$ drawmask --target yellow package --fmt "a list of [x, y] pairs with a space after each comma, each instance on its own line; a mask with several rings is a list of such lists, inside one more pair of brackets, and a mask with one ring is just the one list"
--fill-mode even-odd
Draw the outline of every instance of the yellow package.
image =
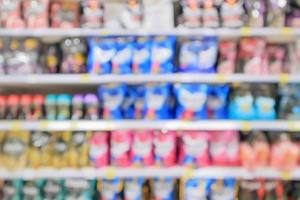
[[30, 144], [28, 152], [28, 166], [34, 168], [45, 167], [50, 166], [51, 156], [51, 145], [50, 140], [51, 142], [51, 137], [49, 133], [36, 131], [37, 132], [32, 132], [30, 136]]
[[76, 168], [77, 167], [81, 167], [88, 166], [89, 162], [89, 141], [91, 134], [91, 132], [79, 131], [71, 133], [69, 153], [68, 159], [69, 157], [69, 166], [72, 167]]
[[68, 167], [68, 157], [70, 133], [68, 132], [53, 132], [52, 135], [51, 149], [52, 165], [53, 167], [60, 168]]
[[29, 133], [27, 132], [10, 132], [5, 135], [5, 136], [3, 140], [2, 153], [2, 161], [4, 165], [7, 169], [12, 169], [12, 170], [16, 169], [25, 168], [26, 167], [29, 138]]

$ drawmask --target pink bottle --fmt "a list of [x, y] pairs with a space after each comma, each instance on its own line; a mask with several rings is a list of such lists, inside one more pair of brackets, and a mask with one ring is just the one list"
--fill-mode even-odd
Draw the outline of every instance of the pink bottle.
[[90, 143], [89, 158], [92, 166], [97, 168], [107, 166], [109, 163], [109, 152], [108, 137], [108, 133], [106, 132], [95, 132], [92, 136], [90, 140]]
[[219, 132], [211, 132], [211, 140], [210, 151], [212, 162], [213, 165], [228, 166], [234, 166], [239, 165], [240, 156], [239, 155], [240, 151], [239, 150], [239, 133], [235, 131], [221, 131]]
[[180, 164], [185, 165], [196, 167], [204, 167], [210, 165], [209, 152], [209, 133], [207, 132], [195, 131], [183, 131], [182, 134], [181, 138], [182, 138], [180, 146]]
[[110, 144], [111, 150], [110, 155], [111, 153], [111, 164], [116, 166], [123, 167], [129, 166], [131, 163], [130, 156], [130, 152], [132, 140], [132, 132], [130, 131], [112, 131], [111, 134]]
[[176, 132], [174, 131], [155, 131], [154, 134], [154, 145], [155, 163], [156, 165], [168, 167], [174, 166], [176, 163]]
[[282, 170], [288, 171], [293, 169], [297, 166], [299, 159], [299, 145], [291, 141], [287, 134], [282, 134], [276, 142], [272, 145], [271, 152], [271, 166], [276, 168]]
[[133, 134], [133, 139], [131, 151], [131, 160], [134, 165], [141, 166], [149, 166], [153, 164], [153, 135], [152, 131], [135, 131]]

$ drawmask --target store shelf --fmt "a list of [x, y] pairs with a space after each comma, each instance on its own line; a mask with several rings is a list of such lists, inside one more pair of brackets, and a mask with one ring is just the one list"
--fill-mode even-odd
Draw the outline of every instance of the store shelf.
[[91, 121], [87, 120], [71, 121], [50, 121], [44, 120], [40, 121], [4, 120], [0, 120], [0, 130], [20, 131], [25, 130], [33, 130], [56, 131], [73, 131], [77, 130], [80, 131], [113, 130], [119, 130], [144, 129], [167, 130], [236, 130], [247, 131], [254, 130], [277, 131], [300, 131], [300, 125], [299, 121], [287, 121], [283, 120], [265, 121], [245, 121], [223, 120], [205, 120], [193, 121], [171, 120], [160, 120], [156, 121], [138, 120], [119, 120], [113, 121], [103, 120]]
[[271, 179], [294, 180], [300, 180], [300, 168], [287, 172], [276, 170], [272, 168], [261, 168], [254, 171], [249, 171], [241, 167], [208, 167], [194, 170], [182, 167], [159, 168], [157, 167], [129, 168], [122, 168], [109, 167], [97, 169], [92, 168], [76, 169], [69, 168], [63, 169], [58, 169], [48, 168], [33, 170], [35, 169], [28, 169], [12, 171], [1, 169], [0, 172], [0, 179], [12, 179], [21, 178], [27, 180], [42, 178], [54, 179], [59, 178], [84, 178], [88, 179], [103, 178], [109, 179], [116, 178], [125, 178], [129, 177], [133, 178], [140, 177], [150, 178], [155, 177], [164, 178], [162, 177], [185, 178], [209, 178], [222, 179], [226, 178], [247, 179], [253, 179], [260, 178]]
[[218, 28], [214, 29], [208, 28], [186, 29], [187, 28], [162, 29], [157, 30], [149, 29], [140, 29], [132, 30], [116, 29], [112, 30], [106, 29], [85, 29], [81, 28], [67, 29], [56, 29], [52, 28], [46, 29], [0, 29], [0, 36], [37, 37], [45, 37], [49, 36], [58, 37], [75, 37], [98, 36], [120, 36], [133, 35], [137, 36], [160, 35], [166, 35], [189, 36], [211, 36], [228, 37], [251, 36], [269, 36], [267, 37], [276, 36], [282, 36], [286, 37], [295, 36], [300, 36], [300, 28], [286, 28], [288, 27], [280, 28], [244, 28], [233, 29], [231, 28]]
[[96, 85], [108, 83], [119, 83], [138, 84], [155, 82], [186, 83], [300, 83], [300, 74], [290, 74], [268, 75], [258, 75], [236, 74], [207, 74], [175, 73], [173, 74], [145, 74], [137, 75], [133, 74], [123, 75], [115, 75], [111, 74], [105, 75], [76, 74], [66, 74], [48, 75], [44, 74], [28, 75], [0, 75], [0, 85], [6, 85], [4, 86], [14, 85], [12, 86], [19, 85], [23, 86], [26, 85], [36, 86], [45, 85]]

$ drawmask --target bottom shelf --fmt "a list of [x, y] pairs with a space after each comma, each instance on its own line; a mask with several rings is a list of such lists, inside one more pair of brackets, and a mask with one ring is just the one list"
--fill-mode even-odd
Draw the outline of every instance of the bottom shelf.
[[241, 167], [207, 167], [199, 169], [193, 169], [182, 167], [175, 167], [165, 168], [153, 167], [137, 168], [131, 167], [125, 168], [111, 167], [99, 168], [101, 169], [89, 168], [75, 169], [71, 168], [59, 169], [48, 168], [15, 170], [13, 171], [4, 169], [0, 169], [0, 179], [15, 179], [19, 178], [27, 180], [30, 180], [42, 178], [52, 179], [65, 178], [73, 178], [96, 179], [103, 179], [124, 178], [133, 177], [131, 178], [142, 177], [148, 178], [157, 177], [162, 178], [166, 177], [181, 178], [186, 178], [223, 179], [227, 178], [244, 179], [255, 179], [259, 178], [270, 179], [293, 180], [300, 180], [300, 168], [297, 168], [291, 171], [282, 171], [271, 168], [261, 168], [251, 171]]

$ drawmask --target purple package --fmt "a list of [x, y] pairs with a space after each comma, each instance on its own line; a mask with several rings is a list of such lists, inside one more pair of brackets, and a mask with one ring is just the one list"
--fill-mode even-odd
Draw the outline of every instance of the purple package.
[[288, 13], [287, 20], [287, 26], [292, 27], [300, 27], [300, 10], [296, 8], [294, 8], [294, 10], [293, 8], [289, 14]]
[[100, 119], [99, 118], [99, 104], [97, 96], [94, 94], [89, 94], [85, 95], [84, 99], [85, 109], [86, 107], [85, 119], [94, 120]]
[[78, 120], [83, 118], [83, 99], [84, 101], [83, 95], [79, 94], [75, 94], [72, 99], [72, 120]]
[[247, 20], [247, 24], [245, 25], [252, 27], [263, 27], [264, 25], [264, 18], [266, 10], [266, 5], [264, 1], [262, 0], [248, 0], [244, 2], [246, 10], [248, 19]]

